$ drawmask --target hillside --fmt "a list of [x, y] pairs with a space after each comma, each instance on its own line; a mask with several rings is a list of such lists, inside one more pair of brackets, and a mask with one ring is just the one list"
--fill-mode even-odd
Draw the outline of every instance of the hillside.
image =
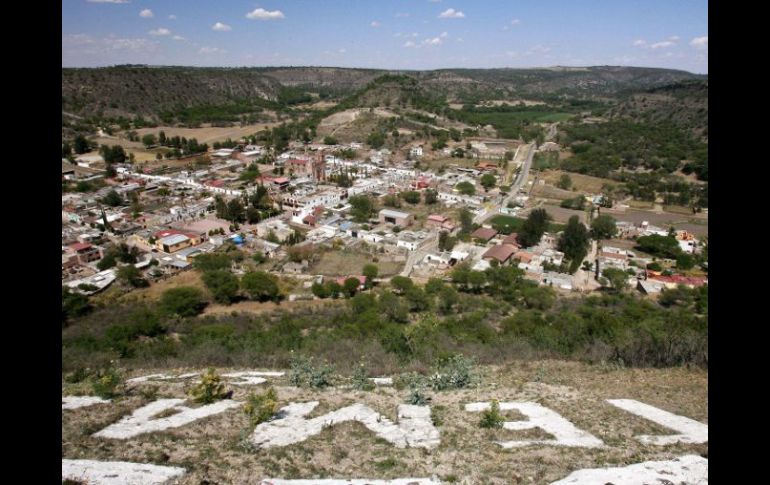
[[611, 118], [638, 122], [661, 123], [669, 123], [690, 130], [692, 134], [706, 141], [708, 140], [708, 81], [686, 81], [667, 85], [632, 94], [626, 99], [610, 110], [608, 114]]
[[[62, 111], [73, 115], [107, 117], [125, 117], [144, 116], [158, 121], [163, 112], [203, 106], [240, 105], [242, 112], [257, 111], [259, 107], [275, 107], [271, 103], [285, 106], [306, 101], [308, 92], [327, 97], [342, 97], [353, 93], [388, 71], [311, 67], [289, 68], [213, 68], [117, 66], [97, 69], [62, 68]], [[503, 96], [529, 96], [548, 99], [564, 95], [576, 97], [611, 97], [627, 89], [648, 89], [684, 80], [704, 78], [687, 72], [662, 69], [623, 67], [589, 67], [582, 68], [504, 69], [451, 69], [431, 71], [390, 72], [390, 74], [406, 74], [416, 81], [415, 87], [421, 91], [453, 100], [494, 99]]]

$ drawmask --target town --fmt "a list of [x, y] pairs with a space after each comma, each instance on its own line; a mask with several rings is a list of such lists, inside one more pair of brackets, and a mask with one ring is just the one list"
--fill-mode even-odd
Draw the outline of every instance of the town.
[[[565, 224], [554, 224], [542, 197], [532, 196], [546, 182], [532, 167], [536, 153], [559, 150], [558, 144], [471, 137], [436, 150], [420, 142], [408, 143], [400, 150], [374, 149], [363, 143], [338, 144], [327, 136], [326, 143], [293, 142], [280, 154], [254, 142], [252, 137], [226, 142], [222, 146], [164, 162], [130, 163], [122, 147], [103, 145], [100, 150], [62, 160], [62, 212], [62, 283], [72, 291], [88, 295], [103, 291], [117, 281], [129, 289], [172, 277], [194, 267], [194, 259], [204, 254], [238, 251], [247, 262], [242, 272], [252, 268], [301, 281], [287, 297], [290, 301], [318, 298], [324, 283], [337, 282], [341, 291], [346, 279], [358, 279], [364, 289], [363, 264], [372, 263], [379, 267], [377, 283], [398, 275], [424, 283], [433, 278], [451, 280], [461, 267], [479, 273], [493, 266], [514, 266], [523, 270], [525, 278], [564, 293], [587, 293], [620, 286], [654, 297], [664, 288], [699, 287], [707, 284], [706, 239], [687, 230], [655, 225], [645, 220], [624, 220], [624, 203], [603, 193], [574, 193], [582, 210], [567, 211], [579, 220], [577, 247], [565, 247]], [[523, 237], [521, 231], [528, 219], [539, 216], [546, 224]], [[463, 159], [449, 158], [462, 151]]]

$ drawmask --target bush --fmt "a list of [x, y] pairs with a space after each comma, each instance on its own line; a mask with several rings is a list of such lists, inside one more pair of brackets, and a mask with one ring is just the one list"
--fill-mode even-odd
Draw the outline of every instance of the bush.
[[175, 314], [184, 317], [194, 316], [200, 313], [206, 305], [203, 294], [199, 289], [192, 287], [177, 287], [165, 291], [162, 295], [159, 302], [159, 307], [165, 312], [169, 314]]
[[194, 386], [189, 390], [188, 394], [196, 403], [209, 404], [226, 397], [225, 388], [224, 384], [221, 382], [221, 378], [212, 367], [202, 375], [200, 383]]
[[317, 367], [313, 363], [313, 359], [299, 355], [295, 355], [292, 351], [290, 377], [289, 379], [291, 384], [298, 387], [307, 387], [321, 389], [332, 385], [331, 380], [333, 368], [325, 363]]
[[278, 299], [280, 293], [276, 277], [268, 273], [261, 271], [253, 271], [245, 274], [241, 281], [241, 287], [249, 296], [252, 300], [263, 301], [274, 300]]
[[361, 361], [357, 367], [353, 375], [352, 380], [352, 385], [353, 389], [361, 391], [372, 391], [375, 387], [374, 383], [368, 378], [367, 373], [365, 361]]
[[277, 402], [278, 400], [276, 391], [271, 386], [265, 393], [261, 394], [250, 393], [243, 408], [245, 413], [249, 417], [251, 426], [256, 426], [269, 420], [277, 411], [278, 407]]
[[94, 394], [104, 399], [111, 399], [117, 395], [117, 388], [122, 384], [122, 377], [114, 365], [114, 362], [111, 362], [110, 366], [105, 369], [100, 369], [92, 379], [91, 384]]
[[413, 405], [423, 406], [427, 404], [429, 398], [426, 396], [421, 388], [413, 388], [410, 392], [405, 401], [405, 403]]
[[466, 358], [461, 354], [457, 354], [449, 358], [439, 362], [436, 367], [436, 371], [431, 378], [431, 385], [433, 389], [438, 391], [452, 389], [459, 389], [468, 387], [475, 379], [473, 371], [475, 364], [475, 358]]
[[479, 427], [488, 429], [495, 428], [503, 428], [504, 418], [500, 413], [499, 402], [496, 400], [492, 400], [491, 404], [489, 409], [483, 411], [481, 419], [479, 423]]

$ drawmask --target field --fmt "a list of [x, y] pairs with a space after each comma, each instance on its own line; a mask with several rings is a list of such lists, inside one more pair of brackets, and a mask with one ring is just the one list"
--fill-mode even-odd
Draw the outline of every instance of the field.
[[[91, 435], [156, 398], [185, 398], [191, 381], [158, 381], [132, 385], [130, 390], [110, 403], [62, 412], [62, 456], [71, 459], [117, 460], [184, 467], [187, 473], [175, 483], [186, 485], [205, 483], [255, 483], [264, 478], [304, 479], [323, 478], [392, 478], [437, 476], [443, 483], [542, 484], [557, 480], [580, 468], [617, 467], [649, 460], [671, 459], [686, 454], [708, 455], [708, 444], [643, 445], [633, 437], [643, 434], [672, 434], [671, 430], [607, 404], [605, 399], [633, 399], [708, 424], [708, 371], [692, 369], [633, 369], [545, 360], [479, 368], [478, 384], [463, 390], [427, 392], [431, 399], [432, 419], [441, 436], [437, 449], [397, 448], [355, 421], [326, 426], [320, 433], [293, 444], [264, 449], [253, 447], [247, 440], [253, 429], [241, 409], [233, 409], [177, 428], [139, 435], [125, 440], [96, 438]], [[479, 413], [464, 411], [466, 403], [492, 400], [509, 401], [534, 401], [556, 412], [579, 428], [604, 441], [605, 448], [588, 448], [533, 445], [505, 450], [495, 440], [518, 440], [549, 437], [542, 430], [510, 431], [479, 428]], [[259, 385], [229, 386], [236, 401], [243, 401], [251, 391], [261, 392], [270, 384], [277, 390], [278, 406], [314, 400], [321, 402], [309, 419], [355, 403], [363, 403], [396, 423], [396, 406], [404, 402], [409, 390], [383, 386], [371, 392], [355, 391], [341, 387], [346, 381], [338, 378], [335, 387], [318, 391], [290, 386], [286, 375]], [[516, 411], [502, 413], [507, 420], [520, 420], [524, 417]], [[158, 372], [150, 368], [131, 372], [132, 377]], [[175, 374], [202, 369], [176, 369]], [[73, 386], [63, 383], [65, 393]]]
[[[325, 252], [319, 261], [313, 265], [310, 271], [313, 274], [318, 274], [326, 276], [339, 276], [360, 275], [364, 265], [373, 263], [372, 255], [356, 251], [345, 250], [341, 251]], [[379, 255], [379, 261], [375, 263], [379, 269], [379, 275], [385, 277], [394, 275], [400, 272], [403, 268], [405, 262], [397, 262], [386, 259], [384, 255]]]
[[[505, 234], [509, 234], [512, 232], [518, 232], [526, 219], [512, 216], [502, 215], [498, 215], [491, 218], [489, 222], [492, 226], [500, 232]], [[553, 223], [549, 223], [548, 232], [558, 232], [564, 229], [564, 225]]]
[[161, 126], [154, 128], [143, 128], [136, 131], [140, 138], [146, 134], [157, 134], [162, 130], [167, 137], [178, 136], [188, 138], [196, 138], [199, 143], [207, 143], [210, 145], [216, 141], [223, 141], [229, 138], [235, 141], [243, 137], [252, 135], [262, 130], [278, 125], [278, 123], [261, 123], [252, 125], [225, 127], [218, 127], [184, 128]]
[[561, 176], [565, 174], [569, 175], [572, 181], [572, 185], [571, 190], [575, 192], [580, 192], [594, 194], [598, 194], [602, 192], [602, 185], [611, 185], [617, 187], [622, 184], [616, 181], [609, 179], [590, 176], [577, 173], [567, 172], [556, 170], [546, 170], [538, 174], [538, 178], [546, 181], [547, 184], [554, 186], [558, 183]]

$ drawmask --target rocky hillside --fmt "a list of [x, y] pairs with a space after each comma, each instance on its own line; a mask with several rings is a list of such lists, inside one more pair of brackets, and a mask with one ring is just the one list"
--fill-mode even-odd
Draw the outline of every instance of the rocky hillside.
[[[389, 71], [354, 69], [306, 67], [296, 68], [214, 68], [118, 66], [98, 69], [62, 69], [62, 111], [76, 115], [110, 117], [141, 115], [157, 119], [159, 113], [201, 106], [231, 105], [245, 102], [261, 104], [291, 100], [301, 91], [309, 91], [339, 97], [353, 93]], [[431, 71], [391, 72], [389, 74], [405, 74], [417, 80], [418, 87], [423, 91], [453, 99], [494, 99], [503, 96], [524, 96], [546, 98], [564, 95], [579, 97], [612, 97], [625, 90], [648, 89], [686, 80], [703, 78], [686, 72], [662, 69], [623, 67], [590, 67], [583, 68], [507, 69], [455, 69]]]
[[667, 122], [689, 129], [695, 135], [707, 142], [708, 136], [708, 81], [686, 81], [651, 89], [641, 93], [632, 94], [625, 100], [612, 109], [609, 114], [612, 118], [656, 123]]

